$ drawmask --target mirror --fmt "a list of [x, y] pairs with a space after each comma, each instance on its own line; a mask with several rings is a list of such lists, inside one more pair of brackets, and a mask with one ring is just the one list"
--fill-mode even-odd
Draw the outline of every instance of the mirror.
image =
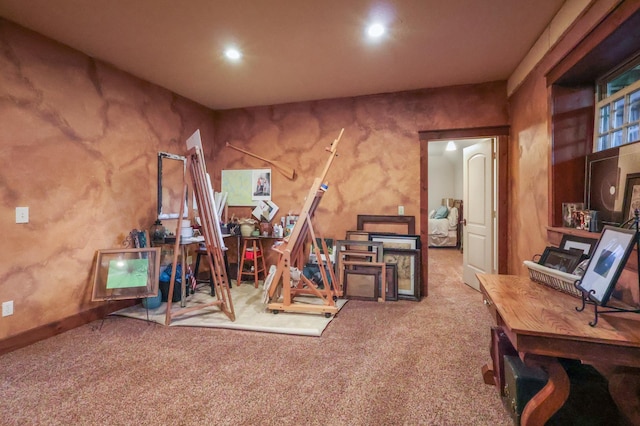
[[158, 156], [158, 219], [178, 219], [182, 201], [185, 203], [183, 218], [188, 218], [188, 213], [187, 204], [188, 196], [183, 200], [181, 199], [186, 171], [186, 157], [159, 151]]

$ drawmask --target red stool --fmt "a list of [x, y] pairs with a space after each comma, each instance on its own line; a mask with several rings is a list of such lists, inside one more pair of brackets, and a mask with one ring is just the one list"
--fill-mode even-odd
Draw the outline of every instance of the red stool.
[[[239, 274], [237, 284], [239, 286], [244, 275], [251, 276], [254, 281], [254, 287], [258, 289], [259, 274], [262, 273], [264, 277], [266, 274], [266, 265], [264, 259], [262, 241], [258, 238], [243, 238], [243, 246], [240, 264], [239, 267]], [[252, 264], [251, 270], [245, 271], [244, 269], [245, 265], [245, 261], [251, 262]]]

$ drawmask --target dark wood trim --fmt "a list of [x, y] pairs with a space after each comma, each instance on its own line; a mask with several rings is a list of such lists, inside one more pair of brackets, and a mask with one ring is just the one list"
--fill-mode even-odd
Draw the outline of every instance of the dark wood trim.
[[479, 138], [484, 137], [509, 136], [510, 128], [509, 126], [493, 126], [491, 127], [469, 128], [429, 131], [419, 131], [419, 140], [424, 141], [450, 139]]
[[421, 140], [420, 147], [420, 194], [419, 207], [420, 215], [418, 219], [420, 224], [421, 256], [421, 280], [422, 284], [421, 293], [421, 297], [428, 297], [428, 278], [429, 274], [428, 259], [428, 217], [429, 213], [428, 208], [428, 144], [428, 140]]
[[96, 320], [104, 318], [108, 314], [132, 305], [137, 301], [127, 300], [103, 304], [102, 305], [52, 323], [46, 324], [24, 332], [0, 341], [0, 355], [5, 354], [37, 342], [46, 339], [89, 323]]
[[640, 20], [640, 2], [627, 0], [623, 2], [607, 16], [586, 36], [557, 64], [547, 73], [547, 84], [581, 84], [593, 81], [631, 55], [638, 50], [635, 36]]
[[498, 274], [508, 274], [508, 264], [507, 260], [509, 255], [507, 243], [508, 239], [509, 213], [509, 204], [508, 199], [509, 183], [510, 179], [508, 166], [509, 162], [509, 135], [498, 135], [497, 140], [498, 176], [497, 188], [498, 194], [497, 206], [498, 226], [497, 234], [498, 236]]

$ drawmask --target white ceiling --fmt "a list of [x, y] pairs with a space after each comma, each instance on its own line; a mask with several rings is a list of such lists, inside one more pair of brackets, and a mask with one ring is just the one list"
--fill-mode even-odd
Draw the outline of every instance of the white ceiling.
[[[0, 0], [0, 15], [11, 20], [211, 108], [224, 109], [353, 96], [503, 80], [508, 78], [562, 5], [564, 0], [366, 0]], [[387, 21], [389, 27], [384, 39], [374, 44], [365, 39], [365, 27], [374, 17]], [[245, 54], [239, 63], [224, 61], [222, 50], [229, 43], [236, 44]]]

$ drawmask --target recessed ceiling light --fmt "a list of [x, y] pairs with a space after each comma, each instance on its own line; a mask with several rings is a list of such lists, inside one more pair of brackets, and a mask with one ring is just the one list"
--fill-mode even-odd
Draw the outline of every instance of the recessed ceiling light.
[[367, 32], [368, 36], [372, 38], [378, 38], [382, 36], [385, 32], [385, 28], [382, 24], [378, 23], [373, 23], [375, 24], [372, 24], [368, 27]]
[[233, 61], [237, 61], [241, 59], [242, 55], [240, 51], [235, 48], [229, 48], [225, 50], [225, 55], [229, 60]]

